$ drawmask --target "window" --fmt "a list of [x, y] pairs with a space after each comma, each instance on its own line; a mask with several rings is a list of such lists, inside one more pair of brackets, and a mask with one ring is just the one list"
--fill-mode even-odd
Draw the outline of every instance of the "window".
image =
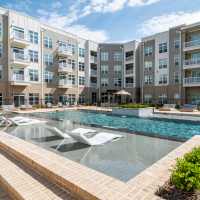
[[29, 93], [29, 104], [32, 105], [38, 105], [39, 103], [39, 94], [37, 93]]
[[144, 97], [144, 103], [149, 104], [153, 103], [152, 102], [152, 95], [150, 94], [145, 94]]
[[168, 65], [168, 59], [160, 59], [159, 62], [159, 69], [166, 69]]
[[38, 33], [33, 31], [29, 31], [29, 41], [34, 44], [38, 44], [39, 37]]
[[114, 73], [116, 77], [121, 77], [122, 75], [122, 66], [120, 65], [114, 65]]
[[45, 104], [49, 103], [53, 103], [53, 95], [49, 93], [46, 93], [45, 96]]
[[147, 86], [148, 85], [153, 83], [153, 79], [152, 75], [145, 75], [144, 78], [144, 82]]
[[79, 76], [79, 85], [84, 86], [85, 84], [85, 77], [81, 76]]
[[69, 82], [70, 81], [72, 85], [75, 85], [76, 83], [75, 75], [69, 75], [68, 78]]
[[0, 38], [4, 37], [3, 36], [3, 27], [1, 22], [0, 24]]
[[177, 49], [181, 48], [180, 47], [180, 40], [179, 39], [175, 39], [174, 43], [174, 47]]
[[107, 52], [101, 52], [101, 61], [108, 61], [109, 57], [109, 53]]
[[85, 49], [81, 48], [79, 48], [79, 57], [85, 57]]
[[129, 51], [125, 53], [126, 60], [130, 60], [133, 59], [134, 52], [133, 51]]
[[0, 106], [4, 105], [3, 104], [3, 96], [1, 92], [0, 94]]
[[52, 39], [50, 37], [46, 36], [44, 38], [44, 47], [48, 48], [52, 48]]
[[0, 65], [0, 81], [3, 77], [3, 67], [4, 66]]
[[3, 45], [0, 41], [0, 57], [4, 56], [3, 55]]
[[174, 72], [174, 83], [177, 84], [179, 83], [179, 72]]
[[107, 76], [108, 72], [108, 65], [101, 65], [101, 75], [103, 76]]
[[153, 51], [153, 47], [152, 46], [148, 46], [144, 48], [144, 52], [145, 56], [149, 56], [152, 55]]
[[101, 93], [101, 102], [103, 103], [107, 103], [108, 101], [108, 94], [106, 93]]
[[76, 50], [76, 46], [74, 44], [70, 45], [72, 46], [72, 53], [75, 54]]
[[83, 62], [79, 62], [79, 71], [84, 71], [85, 70], [85, 66]]
[[49, 54], [45, 54], [44, 57], [44, 62], [47, 66], [52, 65], [53, 65], [53, 55]]
[[45, 71], [44, 76], [44, 81], [47, 83], [51, 83], [53, 80], [53, 72], [47, 71]]
[[113, 60], [116, 61], [122, 61], [122, 52], [114, 52], [113, 56]]
[[167, 74], [162, 74], [161, 76], [160, 74], [159, 80], [159, 84], [167, 84], [167, 80], [168, 78]]
[[159, 98], [159, 103], [162, 104], [167, 104], [167, 95], [165, 94], [163, 94], [157, 98]]
[[115, 78], [114, 81], [114, 85], [117, 87], [121, 87], [122, 83], [122, 79], [120, 78]]
[[71, 104], [71, 105], [75, 103], [76, 101], [76, 95], [74, 94], [69, 94], [68, 97], [69, 104]]
[[126, 87], [131, 87], [132, 89], [134, 82], [134, 78], [132, 77], [127, 77], [126, 80]]
[[167, 43], [160, 43], [159, 46], [159, 53], [166, 53], [167, 51]]
[[145, 61], [144, 65], [145, 69], [149, 71], [152, 70], [153, 63], [151, 62], [153, 61]]
[[101, 81], [101, 86], [103, 87], [107, 87], [108, 85], [108, 79], [102, 78]]
[[79, 95], [79, 102], [80, 104], [84, 104], [85, 102], [85, 95]]
[[68, 59], [68, 64], [71, 65], [72, 69], [76, 69], [75, 68], [76, 65], [75, 60]]
[[29, 71], [29, 75], [30, 81], [38, 81], [39, 79], [38, 70], [34, 69], [30, 69]]
[[37, 51], [29, 50], [29, 58], [31, 62], [38, 63], [38, 52]]
[[179, 55], [175, 55], [174, 58], [174, 62], [175, 66], [180, 66], [180, 56]]

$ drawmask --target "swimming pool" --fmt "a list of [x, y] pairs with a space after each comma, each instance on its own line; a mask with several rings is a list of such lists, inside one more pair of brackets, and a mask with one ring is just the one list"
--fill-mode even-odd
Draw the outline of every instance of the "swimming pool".
[[34, 115], [50, 119], [63, 120], [68, 120], [74, 123], [97, 126], [100, 127], [116, 129], [135, 133], [158, 137], [163, 137], [180, 140], [186, 140], [190, 138], [195, 135], [200, 135], [200, 123], [183, 121], [181, 120], [176, 120], [156, 119], [132, 117], [121, 116], [117, 116], [108, 114], [94, 112], [78, 111], [65, 111], [61, 112], [39, 113], [35, 113]]

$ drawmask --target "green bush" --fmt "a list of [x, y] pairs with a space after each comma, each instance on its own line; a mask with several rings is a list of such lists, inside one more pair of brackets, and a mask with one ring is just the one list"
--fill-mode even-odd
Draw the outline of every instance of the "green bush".
[[175, 109], [180, 109], [180, 105], [178, 104], [176, 104], [175, 107]]
[[199, 112], [200, 110], [200, 103], [198, 103], [197, 108]]
[[182, 159], [178, 159], [177, 162], [177, 163], [173, 171], [172, 172], [171, 179], [171, 183], [177, 188], [186, 191], [191, 191], [200, 190], [200, 147], [196, 148], [194, 148], [191, 152], [186, 154]]

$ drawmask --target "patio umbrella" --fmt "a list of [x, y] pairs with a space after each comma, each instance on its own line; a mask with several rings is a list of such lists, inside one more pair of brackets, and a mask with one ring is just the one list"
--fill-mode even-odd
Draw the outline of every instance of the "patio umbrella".
[[119, 91], [113, 94], [117, 95], [126, 96], [130, 96], [132, 95], [128, 92], [124, 90], [121, 90]]

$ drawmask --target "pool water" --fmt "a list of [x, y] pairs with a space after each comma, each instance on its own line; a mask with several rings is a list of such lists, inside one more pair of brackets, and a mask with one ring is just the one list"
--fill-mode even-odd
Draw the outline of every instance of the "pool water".
[[190, 138], [195, 135], [200, 135], [200, 123], [177, 120], [156, 119], [132, 117], [118, 116], [107, 114], [93, 112], [79, 111], [66, 111], [62, 112], [38, 113], [34, 115], [51, 119], [62, 120], [68, 120], [75, 123], [89, 125], [95, 125], [101, 127], [110, 127], [108, 128], [127, 130], [128, 132], [139, 133], [151, 136], [163, 137], [172, 138], [179, 140], [186, 140]]

